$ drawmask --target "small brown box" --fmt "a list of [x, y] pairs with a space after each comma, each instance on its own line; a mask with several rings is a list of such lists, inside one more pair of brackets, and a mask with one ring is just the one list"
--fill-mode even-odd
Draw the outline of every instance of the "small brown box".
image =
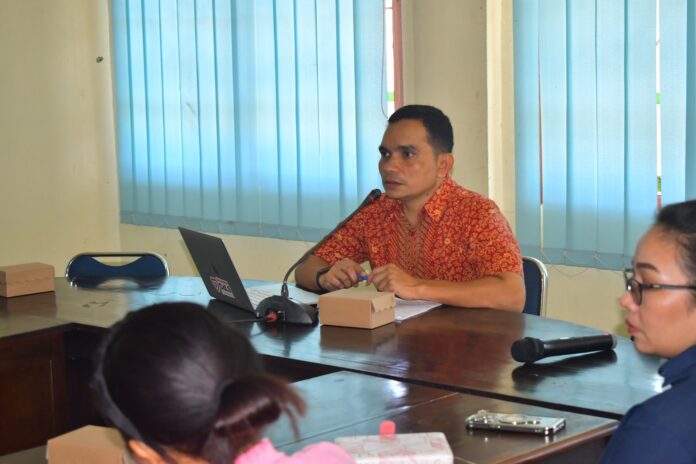
[[319, 316], [321, 324], [372, 329], [393, 322], [395, 318], [395, 295], [391, 292], [378, 292], [351, 288], [344, 289], [321, 295], [318, 302], [320, 311]]
[[51, 265], [40, 263], [28, 263], [24, 264], [5, 266], [0, 266], [0, 296], [9, 297], [45, 292], [54, 291], [54, 269]]
[[126, 451], [126, 447], [120, 434], [116, 429], [89, 425], [49, 440], [47, 444], [46, 457], [49, 464], [95, 463], [102, 464], [121, 464], [134, 462]]

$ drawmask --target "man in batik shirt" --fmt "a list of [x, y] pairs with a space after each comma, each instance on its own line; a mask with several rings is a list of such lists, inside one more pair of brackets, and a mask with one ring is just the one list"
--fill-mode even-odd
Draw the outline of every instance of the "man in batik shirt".
[[[455, 183], [449, 175], [455, 161], [452, 154], [453, 133], [449, 118], [436, 108], [422, 105], [409, 105], [399, 109], [391, 116], [380, 147], [379, 169], [385, 193], [377, 201], [361, 210], [296, 269], [296, 281], [300, 286], [317, 291], [331, 291], [354, 286], [363, 279], [382, 291], [391, 291], [401, 298], [429, 300], [460, 307], [480, 307], [518, 311], [524, 307], [525, 294], [520, 250], [509, 225], [494, 202]], [[369, 274], [362, 264], [367, 262], [371, 265]]]

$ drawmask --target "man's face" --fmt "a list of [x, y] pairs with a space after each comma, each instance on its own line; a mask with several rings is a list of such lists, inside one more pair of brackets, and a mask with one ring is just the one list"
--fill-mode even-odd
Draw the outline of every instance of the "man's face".
[[379, 149], [381, 156], [379, 163], [379, 169], [385, 193], [391, 198], [407, 202], [425, 203], [449, 171], [453, 162], [451, 154], [444, 154], [436, 155], [428, 140], [427, 131], [420, 120], [406, 119], [390, 124], [386, 129]]

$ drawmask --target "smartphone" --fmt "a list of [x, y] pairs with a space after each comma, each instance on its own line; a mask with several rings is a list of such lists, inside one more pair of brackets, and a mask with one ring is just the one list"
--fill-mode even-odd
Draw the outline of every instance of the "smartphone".
[[466, 420], [467, 427], [474, 429], [488, 429], [506, 431], [524, 432], [542, 435], [553, 435], [565, 426], [565, 419], [558, 417], [548, 417], [511, 413], [512, 414], [491, 412], [484, 410], [480, 410], [475, 414], [469, 416]]

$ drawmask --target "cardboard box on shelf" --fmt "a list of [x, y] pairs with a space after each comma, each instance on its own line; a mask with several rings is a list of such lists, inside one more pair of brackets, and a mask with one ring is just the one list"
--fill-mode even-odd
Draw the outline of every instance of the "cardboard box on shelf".
[[40, 263], [26, 263], [16, 265], [4, 266], [0, 266], [0, 296], [10, 297], [54, 291], [55, 287], [54, 280], [54, 269], [51, 265]]
[[369, 290], [350, 288], [336, 291], [321, 295], [318, 302], [319, 310], [319, 319], [322, 324], [340, 326], [372, 329], [393, 322], [395, 317], [395, 295], [391, 292], [377, 292]]

